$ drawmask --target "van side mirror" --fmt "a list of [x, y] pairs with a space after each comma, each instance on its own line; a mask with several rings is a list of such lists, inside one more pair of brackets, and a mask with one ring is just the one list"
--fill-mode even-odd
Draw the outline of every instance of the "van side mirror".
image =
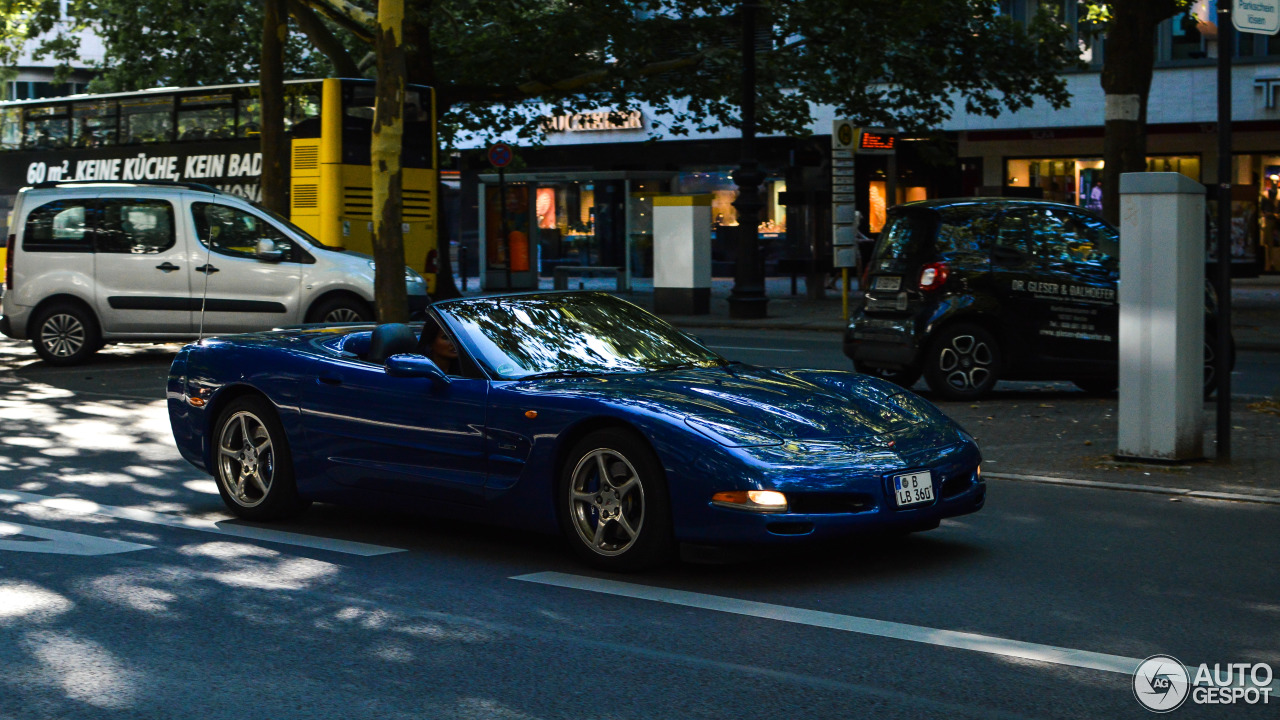
[[255, 256], [257, 259], [271, 262], [280, 262], [284, 257], [285, 253], [277, 248], [274, 241], [268, 238], [258, 239], [255, 251]]
[[446, 385], [450, 384], [451, 380], [433, 360], [424, 356], [406, 353], [393, 355], [387, 359], [386, 364], [387, 373], [392, 376], [399, 377], [421, 377], [430, 378], [433, 382]]

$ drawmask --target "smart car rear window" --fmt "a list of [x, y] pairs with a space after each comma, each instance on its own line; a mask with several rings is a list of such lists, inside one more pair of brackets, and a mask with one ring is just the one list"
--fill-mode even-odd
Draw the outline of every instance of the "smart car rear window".
[[877, 260], [908, 260], [917, 255], [925, 248], [930, 239], [933, 226], [933, 218], [926, 213], [913, 212], [900, 214], [892, 218], [883, 231], [877, 246], [875, 256]]
[[87, 223], [87, 200], [64, 200], [53, 202], [37, 207], [28, 214], [23, 237], [22, 249], [27, 252], [93, 252], [92, 236]]

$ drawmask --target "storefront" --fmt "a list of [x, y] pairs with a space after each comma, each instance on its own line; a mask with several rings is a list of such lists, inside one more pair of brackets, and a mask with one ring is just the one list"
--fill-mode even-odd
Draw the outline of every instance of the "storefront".
[[[551, 275], [557, 265], [621, 267], [628, 288], [632, 277], [647, 277], [652, 275], [652, 211], [653, 195], [671, 193], [675, 175], [669, 172], [621, 171], [506, 173], [506, 203], [501, 203], [498, 174], [480, 174], [479, 227], [482, 288], [487, 289], [536, 289], [538, 276]], [[503, 209], [505, 206], [506, 236], [503, 240]]]
[[[1082, 206], [1099, 213], [1103, 212], [1103, 127], [1031, 130], [977, 131], [960, 133], [961, 162], [982, 167], [984, 183], [975, 194], [1037, 197]], [[1231, 255], [1234, 275], [1247, 276], [1280, 271], [1280, 152], [1280, 122], [1256, 121], [1234, 123], [1233, 144]], [[1209, 242], [1205, 259], [1216, 262], [1216, 133], [1212, 125], [1149, 125], [1147, 172], [1179, 172], [1207, 186]]]

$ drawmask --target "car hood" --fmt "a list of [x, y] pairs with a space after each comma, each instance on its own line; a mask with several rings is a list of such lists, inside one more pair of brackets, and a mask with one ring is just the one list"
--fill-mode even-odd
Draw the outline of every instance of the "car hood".
[[529, 382], [538, 390], [590, 396], [616, 404], [645, 407], [659, 412], [682, 415], [686, 420], [742, 428], [761, 427], [781, 440], [805, 442], [914, 436], [927, 441], [957, 442], [956, 426], [932, 404], [886, 381], [850, 372], [766, 369], [740, 365], [718, 368]]

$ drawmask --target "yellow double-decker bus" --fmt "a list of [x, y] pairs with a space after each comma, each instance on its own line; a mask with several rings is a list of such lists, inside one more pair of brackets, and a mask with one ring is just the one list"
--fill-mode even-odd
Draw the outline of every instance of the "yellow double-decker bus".
[[[8, 236], [8, 212], [20, 187], [46, 181], [150, 181], [201, 182], [255, 201], [261, 200], [260, 93], [257, 84], [181, 88], [0, 102], [0, 232]], [[373, 207], [370, 156], [375, 90], [374, 81], [359, 79], [292, 80], [285, 83], [286, 129], [289, 145], [290, 219], [326, 245], [372, 254]], [[436, 280], [438, 205], [434, 94], [429, 87], [408, 86], [405, 106], [402, 223], [407, 265], [422, 273], [433, 293]]]

